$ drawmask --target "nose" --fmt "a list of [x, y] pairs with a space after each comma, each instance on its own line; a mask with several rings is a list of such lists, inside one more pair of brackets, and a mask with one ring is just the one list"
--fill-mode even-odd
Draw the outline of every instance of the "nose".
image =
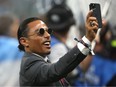
[[46, 31], [45, 32], [45, 36], [46, 38], [50, 38], [50, 34]]

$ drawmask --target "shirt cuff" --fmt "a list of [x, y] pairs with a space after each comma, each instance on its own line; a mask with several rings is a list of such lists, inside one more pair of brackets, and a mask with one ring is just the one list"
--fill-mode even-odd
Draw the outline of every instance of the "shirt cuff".
[[91, 45], [91, 43], [84, 35], [82, 39], [86, 44]]
[[91, 43], [85, 36], [81, 39], [85, 42], [84, 43], [88, 44], [89, 48], [85, 47], [82, 43], [78, 42], [77, 45], [77, 46], [82, 53], [82, 54], [87, 55], [90, 53], [93, 55], [95, 55], [92, 49], [91, 48]]

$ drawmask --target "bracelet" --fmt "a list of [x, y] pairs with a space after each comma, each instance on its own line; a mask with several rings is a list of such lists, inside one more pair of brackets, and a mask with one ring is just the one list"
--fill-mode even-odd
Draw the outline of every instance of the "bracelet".
[[81, 43], [91, 51], [91, 47], [90, 49], [91, 45], [89, 45], [82, 40], [78, 40], [77, 38], [74, 38], [74, 40]]

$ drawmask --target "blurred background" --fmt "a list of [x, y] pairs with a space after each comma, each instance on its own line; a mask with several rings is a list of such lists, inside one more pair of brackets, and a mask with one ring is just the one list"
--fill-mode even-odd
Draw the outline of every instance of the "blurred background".
[[[93, 86], [97, 87], [98, 86], [103, 86], [103, 87], [111, 85], [112, 86], [116, 86], [115, 81], [116, 83], [116, 20], [115, 13], [116, 15], [116, 10], [115, 5], [116, 7], [116, 1], [114, 0], [0, 0], [0, 49], [1, 47], [0, 54], [0, 86], [3, 87], [9, 87], [7, 86], [14, 87], [19, 86], [19, 70], [21, 59], [23, 55], [23, 52], [19, 51], [17, 47], [18, 46], [17, 35], [16, 37], [18, 27], [21, 21], [25, 19], [26, 18], [35, 16], [39, 17], [45, 21], [47, 20], [46, 15], [50, 9], [51, 9], [56, 5], [66, 5], [71, 9], [73, 16], [75, 20], [75, 26], [70, 28], [67, 41], [66, 44], [68, 48], [72, 48], [76, 43], [74, 40], [75, 37], [80, 38], [85, 34], [85, 28], [84, 24], [86, 20], [86, 16], [88, 11], [89, 11], [89, 4], [92, 3], [100, 3], [101, 7], [101, 11], [102, 17], [105, 21], [105, 25], [101, 31], [99, 37], [99, 41], [98, 38], [95, 41], [96, 45], [94, 48], [94, 50], [96, 54], [95, 56], [91, 56], [91, 60], [89, 59], [80, 65], [82, 67], [89, 61], [89, 67], [87, 67], [86, 71], [81, 68], [81, 70], [77, 69], [75, 78], [73, 81], [72, 85], [77, 86], [81, 86], [86, 87]], [[79, 76], [81, 75], [77, 73], [80, 71], [82, 72], [79, 73], [83, 73], [83, 76]]]

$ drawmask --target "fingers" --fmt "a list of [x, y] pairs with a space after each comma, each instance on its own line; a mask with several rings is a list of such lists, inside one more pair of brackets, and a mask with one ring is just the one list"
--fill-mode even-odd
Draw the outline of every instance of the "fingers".
[[94, 13], [92, 12], [94, 11], [90, 10], [87, 16], [86, 22], [90, 30], [95, 28], [95, 30], [98, 29], [98, 25], [99, 27], [98, 22], [95, 16], [94, 18], [92, 14]]
[[93, 12], [93, 10], [90, 10], [88, 14], [87, 15], [87, 19], [86, 17], [87, 21], [89, 17], [92, 16]]
[[93, 26], [92, 31], [93, 29], [94, 33], [97, 33], [98, 27], [99, 26]]
[[90, 10], [87, 16], [86, 23], [87, 23], [89, 27], [94, 27], [94, 26], [98, 27], [98, 22], [96, 18], [97, 17], [93, 17], [93, 12], [94, 11]]
[[93, 10], [90, 10], [88, 14], [87, 15], [86, 22], [94, 21], [98, 22], [96, 18], [96, 17], [93, 16]]
[[98, 28], [99, 24], [98, 26], [98, 22], [96, 18], [94, 17], [89, 17], [86, 22], [88, 26], [90, 29], [94, 28]]
[[88, 12], [90, 13], [87, 14], [86, 22], [86, 26], [85, 24], [86, 28], [87, 32], [86, 30], [86, 36], [88, 39], [88, 40], [92, 41], [95, 37], [97, 33], [98, 27], [99, 27], [98, 22], [96, 18], [96, 17], [93, 16], [93, 11], [92, 10]]
[[90, 16], [87, 20], [87, 22], [93, 21], [98, 22], [96, 18], [97, 17], [92, 17]]
[[91, 27], [96, 26], [98, 27], [98, 23], [95, 21], [91, 21], [89, 22]]

